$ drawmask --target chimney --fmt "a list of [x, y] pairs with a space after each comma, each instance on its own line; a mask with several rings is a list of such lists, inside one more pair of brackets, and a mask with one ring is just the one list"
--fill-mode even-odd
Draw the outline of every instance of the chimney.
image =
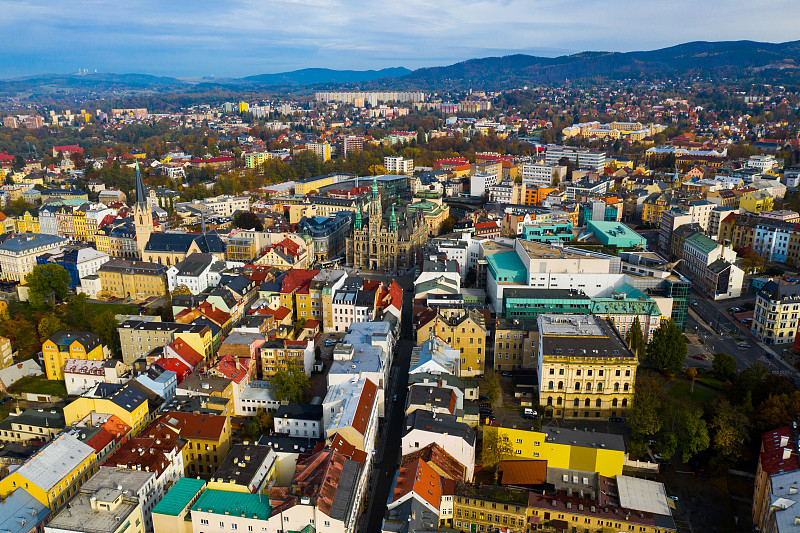
[[789, 439], [788, 435], [783, 435], [785, 436], [781, 436], [780, 443], [780, 447], [786, 447], [788, 444]]
[[789, 459], [791, 456], [791, 448], [784, 448], [783, 451], [782, 459], [785, 460]]

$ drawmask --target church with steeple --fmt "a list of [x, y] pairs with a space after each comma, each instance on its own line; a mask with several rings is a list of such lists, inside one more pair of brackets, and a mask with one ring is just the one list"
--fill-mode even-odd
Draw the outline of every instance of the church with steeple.
[[138, 163], [135, 168], [136, 173], [135, 192], [135, 201], [133, 213], [136, 241], [139, 257], [141, 260], [144, 256], [144, 249], [154, 231], [154, 222], [151, 208], [147, 199], [147, 192], [144, 186]]
[[404, 209], [396, 209], [394, 202], [389, 209], [384, 209], [376, 178], [373, 178], [372, 193], [368, 208], [366, 221], [360, 207], [356, 209], [353, 236], [346, 240], [346, 262], [360, 269], [383, 271], [409, 268], [418, 263], [418, 257], [427, 239], [427, 225], [420, 211], [413, 214]]

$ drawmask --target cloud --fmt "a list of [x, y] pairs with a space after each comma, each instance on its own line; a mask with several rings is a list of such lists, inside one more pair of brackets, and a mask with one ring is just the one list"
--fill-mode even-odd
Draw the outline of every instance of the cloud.
[[800, 5], [794, 0], [763, 0], [756, 5], [742, 0], [664, 1], [640, 0], [632, 10], [629, 0], [407, 0], [403, 2], [380, 2], [361, 0], [174, 0], [169, 2], [148, 0], [90, 0], [81, 2], [0, 0], [6, 32], [0, 76], [7, 77], [45, 72], [67, 72], [83, 68], [117, 72], [139, 72], [185, 76], [240, 76], [309, 67], [366, 69], [400, 65], [412, 68], [450, 63], [473, 57], [513, 53], [556, 55], [584, 50], [626, 51], [657, 48], [692, 40], [728, 40], [743, 39], [781, 41], [795, 38], [794, 22], [800, 18]]

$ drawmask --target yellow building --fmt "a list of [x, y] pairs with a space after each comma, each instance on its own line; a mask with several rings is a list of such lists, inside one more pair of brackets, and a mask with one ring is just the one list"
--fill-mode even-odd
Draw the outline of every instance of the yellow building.
[[183, 454], [185, 474], [192, 477], [198, 476], [204, 479], [209, 479], [227, 455], [231, 446], [231, 429], [230, 418], [226, 416], [208, 415], [170, 411], [160, 418], [159, 422], [174, 428], [187, 443], [183, 448]]
[[64, 407], [64, 415], [66, 424], [71, 425], [83, 419], [91, 413], [112, 414], [117, 416], [131, 428], [131, 436], [136, 436], [147, 427], [150, 420], [150, 415], [147, 397], [132, 386], [125, 386], [107, 398], [96, 398], [80, 397]]
[[501, 452], [501, 460], [546, 460], [548, 468], [556, 468], [595, 472], [605, 476], [621, 475], [625, 459], [625, 448], [623, 436], [598, 432], [546, 426], [539, 431], [487, 425], [483, 427], [483, 443], [497, 442]]
[[423, 215], [426, 224], [428, 228], [428, 234], [432, 236], [439, 235], [442, 223], [449, 217], [449, 205], [443, 204], [441, 198], [436, 201], [429, 200], [423, 201], [417, 201], [410, 204], [407, 209], [411, 217], [416, 211], [420, 211]]
[[243, 154], [244, 161], [246, 168], [250, 168], [253, 169], [257, 168], [268, 160], [274, 158], [274, 154], [264, 151], [266, 152], [248, 152]]
[[521, 532], [528, 531], [528, 490], [491, 486], [473, 486], [462, 484], [457, 487], [453, 502], [453, 528], [462, 532], [497, 531]]
[[768, 283], [757, 293], [753, 317], [752, 330], [760, 340], [766, 344], [772, 344], [793, 342], [798, 328], [798, 318], [800, 314], [800, 285], [785, 283], [777, 283], [773, 281]]
[[751, 213], [759, 214], [762, 211], [769, 211], [773, 210], [774, 204], [774, 198], [765, 190], [757, 190], [753, 191], [748, 191], [740, 197], [739, 207]]
[[54, 410], [32, 409], [21, 411], [18, 406], [16, 411], [9, 414], [4, 420], [0, 421], [0, 442], [12, 443], [17, 442], [23, 443], [33, 441], [41, 443], [51, 441], [65, 426], [65, 420], [63, 414]]
[[509, 371], [521, 368], [534, 368], [537, 363], [536, 343], [538, 342], [538, 335], [536, 323], [532, 320], [516, 320], [499, 318], [496, 322], [494, 352], [494, 370], [499, 371]]
[[234, 416], [236, 398], [234, 392], [235, 383], [230, 379], [214, 375], [208, 375], [193, 373], [183, 380], [179, 387], [179, 394], [187, 394], [191, 396], [206, 396], [223, 400], [216, 405], [221, 405], [224, 403], [224, 409], [220, 414], [227, 416]]
[[112, 252], [110, 238], [109, 234], [107, 230], [99, 230], [94, 233], [94, 240], [96, 249], [101, 252], [108, 254], [110, 256]]
[[89, 234], [86, 221], [85, 212], [77, 209], [72, 212], [74, 234], [76, 239], [84, 242], [89, 240]]
[[17, 488], [22, 487], [44, 505], [55, 511], [63, 506], [97, 470], [97, 462], [94, 449], [69, 434], [63, 433], [23, 463], [20, 467], [0, 481], [0, 498], [6, 498]]
[[300, 368], [310, 375], [310, 362], [313, 357], [313, 343], [308, 340], [299, 341], [284, 339], [269, 340], [260, 347], [261, 366], [264, 377], [273, 376], [278, 370], [291, 366], [295, 366]]
[[207, 485], [207, 489], [234, 492], [260, 494], [268, 494], [270, 488], [278, 481], [278, 456], [271, 447], [252, 444], [234, 444], [228, 454], [214, 474]]
[[421, 315], [417, 333], [417, 346], [435, 336], [439, 337], [452, 347], [460, 351], [461, 356], [459, 368], [459, 377], [471, 377], [483, 375], [486, 353], [486, 329], [484, 317], [479, 311], [468, 309], [443, 309], [437, 312], [428, 312]]
[[38, 216], [32, 215], [28, 210], [22, 215], [15, 220], [16, 230], [17, 233], [40, 233], [40, 226]]
[[63, 370], [67, 359], [92, 360], [102, 360], [107, 359], [102, 342], [99, 336], [90, 332], [61, 331], [56, 333], [43, 343], [42, 348], [47, 379], [64, 380]]
[[156, 322], [149, 322], [133, 320], [129, 320], [122, 323], [118, 328], [122, 350], [122, 358], [124, 363], [130, 365], [138, 358], [145, 356], [155, 348], [168, 345], [179, 339], [207, 360], [212, 354], [213, 338], [210, 327], [200, 324], [188, 324]]
[[153, 296], [159, 297], [165, 295], [167, 291], [167, 283], [166, 279], [167, 267], [163, 265], [141, 261], [117, 260], [110, 260], [102, 265], [97, 273], [100, 279], [102, 290], [106, 295], [121, 298], [131, 298], [137, 300], [143, 300]]
[[249, 112], [249, 104], [246, 102], [239, 102], [238, 107], [239, 112]]
[[317, 191], [321, 188], [336, 183], [341, 176], [336, 174], [319, 176], [298, 180], [295, 183], [295, 194], [301, 196], [307, 195], [312, 191]]
[[547, 415], [559, 418], [607, 418], [624, 416], [633, 398], [638, 358], [630, 351], [613, 326], [605, 320], [592, 315], [545, 314], [538, 317], [539, 333], [538, 353], [539, 385], [539, 403], [545, 406]]
[[643, 201], [642, 208], [642, 221], [646, 223], [655, 224], [660, 224], [661, 213], [667, 209], [673, 204], [671, 195], [667, 193], [654, 193], [649, 196]]
[[308, 150], [312, 152], [323, 162], [330, 160], [331, 156], [331, 147], [329, 143], [308, 143], [306, 146]]

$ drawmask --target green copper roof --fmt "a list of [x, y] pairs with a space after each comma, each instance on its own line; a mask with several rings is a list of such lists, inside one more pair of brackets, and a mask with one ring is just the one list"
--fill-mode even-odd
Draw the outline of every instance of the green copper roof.
[[192, 508], [192, 511], [210, 512], [214, 514], [244, 517], [265, 520], [269, 518], [272, 509], [267, 495], [262, 495], [209, 489], [205, 491]]
[[527, 273], [525, 268], [517, 253], [513, 251], [499, 253], [486, 256], [487, 263], [497, 281], [502, 282], [525, 283]]
[[205, 485], [205, 481], [193, 478], [182, 477], [177, 482], [157, 504], [153, 509], [152, 513], [166, 515], [177, 516], [183, 511], [194, 497]]
[[698, 232], [686, 238], [684, 242], [684, 246], [691, 244], [705, 253], [709, 253], [716, 249], [718, 245], [718, 243], [709, 237], [703, 234]]

